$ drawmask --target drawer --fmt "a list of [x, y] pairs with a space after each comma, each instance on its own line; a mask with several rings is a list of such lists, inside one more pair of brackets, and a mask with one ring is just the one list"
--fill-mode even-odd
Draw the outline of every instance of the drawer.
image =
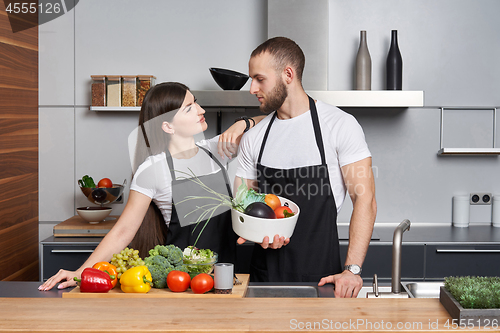
[[500, 261], [500, 246], [496, 245], [467, 245], [463, 246], [439, 245], [426, 245], [426, 265], [425, 278], [438, 279], [442, 279], [448, 276], [463, 276], [467, 275], [484, 276], [500, 276], [500, 267], [498, 264]]
[[79, 268], [87, 259], [97, 246], [89, 245], [82, 246], [64, 245], [43, 245], [42, 253], [41, 276], [44, 281], [58, 272], [60, 268], [73, 271]]
[[[392, 275], [392, 245], [378, 245], [371, 242], [368, 249], [362, 269], [362, 275], [363, 279], [371, 281], [375, 273], [379, 279], [391, 279]], [[416, 279], [420, 280], [424, 278], [424, 262], [425, 252], [424, 245], [413, 245], [403, 244], [401, 258], [401, 275], [402, 279]], [[340, 248], [342, 264], [343, 266], [347, 253], [347, 245], [341, 245]]]

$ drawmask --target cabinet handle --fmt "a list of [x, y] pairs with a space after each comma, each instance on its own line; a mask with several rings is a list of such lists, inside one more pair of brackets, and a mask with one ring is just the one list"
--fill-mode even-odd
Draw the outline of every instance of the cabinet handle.
[[436, 249], [436, 252], [439, 253], [500, 253], [500, 249], [486, 249], [482, 250], [472, 249]]
[[50, 253], [92, 253], [95, 251], [91, 249], [84, 250], [86, 249], [78, 250], [79, 249], [71, 250], [60, 250], [54, 249], [50, 251], [52, 252]]

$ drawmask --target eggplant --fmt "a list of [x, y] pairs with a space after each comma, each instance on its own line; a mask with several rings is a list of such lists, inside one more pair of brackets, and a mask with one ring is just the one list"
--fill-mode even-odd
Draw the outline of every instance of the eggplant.
[[246, 208], [244, 213], [248, 215], [260, 218], [276, 219], [276, 215], [272, 208], [266, 204], [262, 202], [255, 202], [250, 204], [249, 204]]

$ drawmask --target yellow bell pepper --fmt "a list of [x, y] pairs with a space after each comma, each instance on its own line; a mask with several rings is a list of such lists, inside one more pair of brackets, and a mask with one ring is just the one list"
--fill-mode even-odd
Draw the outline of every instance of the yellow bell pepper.
[[120, 278], [121, 290], [126, 293], [147, 293], [151, 289], [152, 283], [152, 278], [151, 274], [146, 266], [138, 266], [130, 269], [126, 271], [122, 274]]

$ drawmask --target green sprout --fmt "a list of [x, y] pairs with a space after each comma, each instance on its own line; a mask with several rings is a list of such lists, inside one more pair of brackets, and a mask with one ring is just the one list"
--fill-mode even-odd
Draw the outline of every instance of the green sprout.
[[500, 277], [486, 277], [467, 276], [463, 277], [445, 277], [445, 287], [460, 304], [463, 308], [476, 309], [493, 309], [500, 308]]

